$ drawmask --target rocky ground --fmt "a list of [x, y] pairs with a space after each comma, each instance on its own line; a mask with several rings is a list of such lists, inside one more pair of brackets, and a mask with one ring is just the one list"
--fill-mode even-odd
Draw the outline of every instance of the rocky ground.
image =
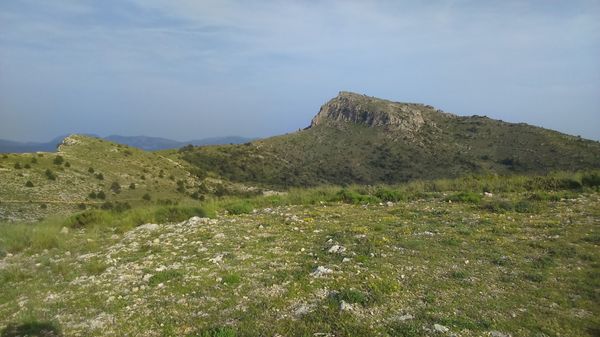
[[259, 209], [248, 215], [223, 215], [213, 219], [195, 217], [180, 223], [143, 225], [123, 234], [108, 228], [91, 236], [87, 230], [64, 229], [65, 243], [49, 251], [28, 251], [0, 258], [0, 331], [4, 328], [4, 336], [15, 336], [21, 327], [34, 321], [69, 336], [480, 336], [597, 336], [600, 330], [599, 285], [600, 273], [600, 194], [594, 193], [545, 204], [534, 210], [498, 212], [467, 203], [450, 203], [439, 199], [371, 205], [324, 204]]

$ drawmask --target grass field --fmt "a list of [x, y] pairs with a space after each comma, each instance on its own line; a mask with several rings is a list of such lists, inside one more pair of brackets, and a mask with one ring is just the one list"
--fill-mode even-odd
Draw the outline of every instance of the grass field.
[[199, 204], [158, 205], [119, 211], [90, 210], [67, 218], [53, 218], [37, 224], [5, 224], [0, 226], [0, 326], [3, 336], [16, 336], [25, 331], [54, 331], [54, 335], [75, 336], [363, 336], [595, 336], [599, 334], [600, 272], [600, 194], [593, 183], [597, 173], [535, 177], [478, 177], [462, 179], [416, 182], [409, 185], [291, 190], [287, 194], [268, 197], [211, 199]]

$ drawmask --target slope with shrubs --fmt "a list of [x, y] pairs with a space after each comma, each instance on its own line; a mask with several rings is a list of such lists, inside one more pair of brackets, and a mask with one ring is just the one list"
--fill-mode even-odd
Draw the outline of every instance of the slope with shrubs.
[[600, 143], [524, 124], [512, 124], [479, 116], [461, 117], [441, 112], [429, 106], [418, 104], [397, 103], [342, 91], [339, 96], [324, 105], [309, 128], [294, 133], [238, 145], [199, 147], [187, 147], [181, 151], [180, 157], [205, 171], [212, 172], [234, 181], [253, 182], [272, 187], [313, 186], [324, 184], [353, 184], [397, 183], [415, 179], [429, 179], [491, 173], [507, 174], [524, 173], [542, 173], [560, 170], [575, 170], [600, 168]]
[[126, 210], [89, 210], [64, 219], [50, 219], [33, 227], [22, 224], [0, 225], [0, 335], [11, 336], [46, 332], [46, 336], [316, 336], [428, 336], [450, 334], [457, 336], [596, 336], [598, 331], [598, 270], [600, 235], [596, 221], [600, 216], [600, 172], [585, 172], [576, 174], [562, 173], [547, 176], [481, 177], [416, 182], [394, 186], [321, 187], [314, 189], [292, 189], [286, 194], [262, 197], [209, 199], [201, 203], [173, 206], [156, 206]]
[[72, 211], [96, 205], [110, 208], [117, 202], [133, 205], [149, 201], [143, 198], [154, 200], [186, 200], [200, 183], [199, 177], [193, 174], [183, 165], [161, 155], [87, 136], [74, 135], [66, 137], [56, 153], [3, 154], [0, 158], [0, 180], [2, 184], [0, 191], [0, 219], [5, 220], [35, 219], [53, 214]]

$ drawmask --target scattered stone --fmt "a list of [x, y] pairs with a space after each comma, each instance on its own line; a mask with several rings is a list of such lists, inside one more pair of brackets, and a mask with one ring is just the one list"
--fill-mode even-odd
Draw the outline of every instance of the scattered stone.
[[62, 234], [67, 234], [69, 233], [69, 229], [68, 228], [63, 226], [60, 232]]
[[147, 224], [141, 225], [137, 227], [137, 230], [148, 231], [154, 231], [158, 229], [159, 227], [159, 225], [157, 224], [153, 224], [149, 223]]
[[346, 263], [351, 261], [351, 258], [345, 258], [347, 257], [343, 258], [342, 263]]
[[337, 245], [333, 245], [328, 251], [330, 253], [336, 253], [340, 254], [346, 251], [346, 248], [342, 246], [335, 244]]
[[354, 304], [348, 303], [343, 300], [342, 300], [340, 304], [340, 310], [343, 311], [353, 311], [356, 309]]
[[489, 192], [484, 192], [484, 196], [490, 198], [488, 197], [493, 197], [493, 194]]
[[333, 270], [330, 269], [323, 266], [318, 266], [316, 270], [310, 274], [313, 277], [317, 277], [315, 278], [322, 277], [328, 274], [333, 273]]
[[211, 258], [207, 261], [214, 263], [214, 264], [218, 264], [222, 262], [223, 260], [223, 254], [219, 254], [214, 257], [215, 258]]
[[394, 205], [394, 203], [390, 201], [388, 201], [387, 203], [386, 201], [386, 206], [389, 207], [395, 206]]
[[410, 314], [407, 314], [400, 316], [396, 319], [399, 321], [405, 321], [414, 319], [414, 316]]
[[449, 328], [446, 327], [442, 325], [438, 324], [434, 324], [434, 330], [441, 333], [445, 333], [449, 331]]
[[501, 332], [497, 331], [490, 331], [490, 336], [495, 337], [511, 337], [511, 335], [509, 334], [505, 334]]

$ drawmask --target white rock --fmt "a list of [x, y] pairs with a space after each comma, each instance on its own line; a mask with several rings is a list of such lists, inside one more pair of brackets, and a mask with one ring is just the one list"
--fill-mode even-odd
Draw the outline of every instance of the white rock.
[[351, 259], [346, 257], [344, 259], [343, 257], [342, 263], [346, 263], [351, 261]]
[[138, 230], [153, 231], [158, 229], [159, 227], [159, 225], [157, 224], [153, 224], [149, 223], [147, 224], [141, 225], [137, 227]]
[[493, 197], [493, 194], [489, 192], [484, 192], [484, 196], [487, 197]]
[[511, 335], [509, 334], [505, 334], [501, 332], [497, 331], [490, 331], [490, 336], [495, 337], [511, 337]]
[[395, 206], [394, 205], [394, 203], [390, 201], [388, 201], [387, 203], [386, 201], [386, 206], [389, 207]]
[[315, 278], [321, 277], [327, 274], [333, 273], [333, 270], [330, 269], [323, 266], [318, 266], [316, 270], [310, 274], [313, 277], [317, 277]]
[[445, 333], [449, 331], [449, 328], [446, 327], [442, 325], [438, 324], [434, 324], [434, 329], [438, 332]]
[[336, 253], [340, 254], [346, 251], [346, 248], [342, 246], [338, 245], [334, 245], [327, 251], [330, 253]]
[[406, 314], [401, 316], [400, 315], [397, 319], [398, 321], [402, 321], [411, 320], [415, 317], [414, 316], [410, 314]]
[[215, 258], [211, 258], [207, 261], [214, 263], [214, 264], [218, 264], [223, 261], [223, 255], [221, 254], [219, 254], [214, 257]]
[[340, 304], [340, 310], [343, 311], [353, 311], [355, 308], [356, 307], [352, 304], [348, 303], [343, 300], [342, 300]]
[[62, 234], [67, 234], [69, 233], [69, 229], [66, 227], [62, 227], [61, 231], [59, 232]]

